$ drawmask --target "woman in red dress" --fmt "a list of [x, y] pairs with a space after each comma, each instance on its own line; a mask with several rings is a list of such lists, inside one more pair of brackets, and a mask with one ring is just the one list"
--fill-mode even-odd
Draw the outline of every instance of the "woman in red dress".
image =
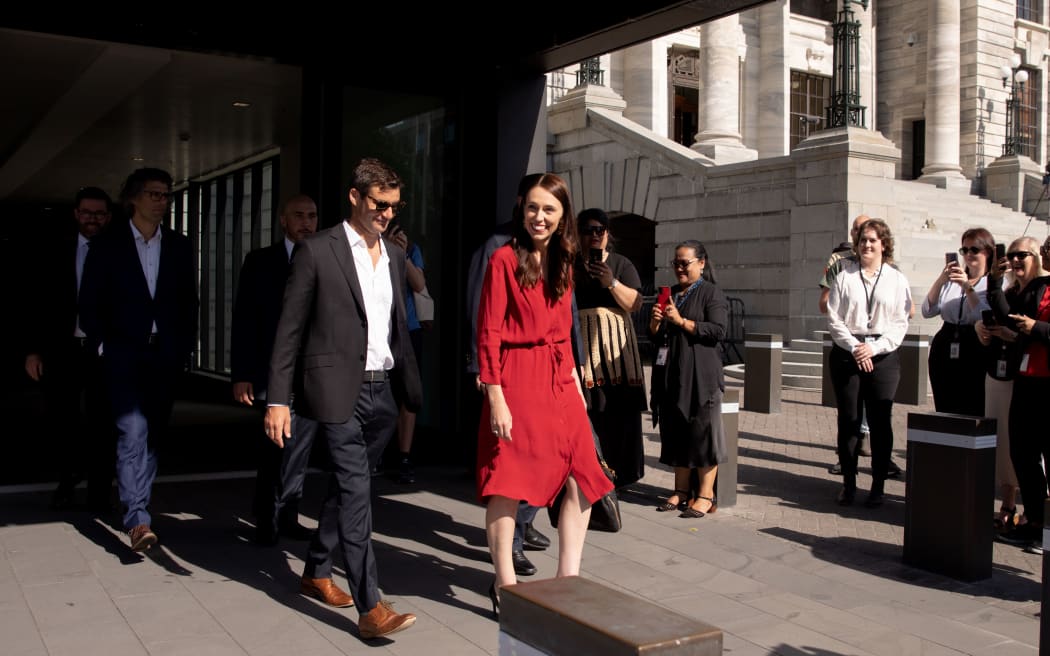
[[557, 577], [578, 575], [591, 504], [613, 488], [598, 463], [569, 339], [572, 328], [571, 304], [573, 265], [579, 246], [575, 219], [565, 181], [553, 174], [543, 174], [523, 196], [515, 210], [512, 240], [492, 254], [484, 280], [477, 323], [480, 378], [486, 396], [479, 428], [477, 494], [486, 507], [486, 532], [497, 578], [489, 592], [498, 617], [498, 587], [516, 583], [512, 557], [514, 523], [519, 499], [536, 506], [551, 505], [562, 488], [567, 489], [559, 518], [559, 561]]

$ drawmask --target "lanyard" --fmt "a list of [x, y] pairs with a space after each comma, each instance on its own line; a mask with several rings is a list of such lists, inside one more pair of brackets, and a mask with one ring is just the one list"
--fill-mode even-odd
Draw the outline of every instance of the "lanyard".
[[870, 295], [867, 291], [867, 284], [862, 267], [861, 266], [860, 276], [865, 289], [866, 305], [868, 320], [867, 329], [871, 330], [873, 326], [872, 312], [874, 303], [875, 291], [878, 283], [881, 278], [882, 271], [884, 263], [880, 264], [880, 268], [871, 289]]
[[703, 280], [703, 278], [699, 279], [689, 287], [675, 303], [676, 308], [680, 310], [683, 306], [686, 301], [693, 292], [699, 287]]

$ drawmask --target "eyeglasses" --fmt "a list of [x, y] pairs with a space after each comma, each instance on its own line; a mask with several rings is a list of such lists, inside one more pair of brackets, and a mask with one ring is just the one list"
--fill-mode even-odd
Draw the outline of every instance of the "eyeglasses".
[[103, 219], [109, 216], [110, 212], [106, 210], [93, 211], [83, 210], [77, 210], [78, 216], [86, 218]]
[[670, 262], [671, 266], [675, 268], [687, 268], [691, 264], [695, 262], [699, 261], [699, 258], [693, 258], [689, 259], [672, 259]]
[[1030, 256], [1035, 256], [1035, 254], [1031, 252], [1027, 251], [1017, 251], [1015, 252], [1009, 252], [1006, 256], [1008, 260], [1019, 259], [1023, 261]]
[[392, 211], [395, 216], [406, 207], [406, 201], [400, 201], [393, 203], [379, 200], [367, 193], [364, 195], [374, 203], [374, 211], [382, 213], [389, 209]]
[[959, 253], [964, 256], [968, 254], [972, 255], [976, 255], [984, 250], [979, 247], [975, 246], [967, 247], [963, 247], [959, 248]]
[[582, 229], [581, 232], [583, 235], [600, 236], [604, 235], [607, 231], [607, 227], [600, 225], [596, 225], [592, 226], [588, 226]]
[[173, 195], [171, 192], [165, 192], [153, 190], [143, 190], [142, 194], [152, 201], [167, 201], [171, 199]]

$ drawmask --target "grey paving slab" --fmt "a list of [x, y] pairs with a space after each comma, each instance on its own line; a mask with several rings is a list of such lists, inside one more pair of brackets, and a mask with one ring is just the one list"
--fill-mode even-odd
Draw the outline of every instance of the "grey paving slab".
[[[492, 576], [483, 526], [484, 510], [476, 501], [472, 482], [453, 468], [419, 466], [419, 484], [408, 487], [375, 478], [374, 525], [382, 591], [400, 610], [418, 614], [416, 626], [387, 640], [364, 643], [356, 637], [357, 610], [331, 608], [297, 594], [305, 543], [284, 541], [270, 550], [251, 545], [250, 479], [159, 484], [154, 503], [161, 546], [145, 557], [130, 554], [119, 526], [78, 513], [54, 513], [46, 509], [47, 494], [0, 495], [0, 634], [5, 655], [105, 654], [109, 656], [188, 654], [222, 654], [327, 656], [361, 654], [497, 654], [498, 636], [486, 592]], [[833, 503], [840, 481], [825, 470], [833, 459], [834, 411], [819, 405], [819, 394], [784, 390], [781, 414], [768, 416], [741, 410], [738, 503], [697, 521], [653, 510], [674, 483], [671, 471], [657, 463], [659, 444], [656, 433], [646, 434], [647, 474], [620, 496], [626, 526], [620, 534], [589, 534], [582, 570], [585, 576], [724, 629], [726, 652], [735, 656], [832, 654], [919, 655], [1036, 653], [1042, 558], [1008, 545], [995, 544], [992, 579], [968, 584], [902, 564], [905, 482], [888, 481], [889, 502], [882, 509], [842, 508]], [[550, 551], [529, 553], [542, 578], [555, 575], [557, 540], [542, 511], [536, 525], [555, 539]], [[895, 407], [896, 460], [904, 466], [905, 415], [916, 407]], [[303, 510], [314, 509], [326, 481], [320, 474], [309, 477]], [[861, 488], [870, 481], [862, 458]], [[308, 511], [300, 521], [316, 524]], [[997, 504], [989, 498], [989, 518]]]

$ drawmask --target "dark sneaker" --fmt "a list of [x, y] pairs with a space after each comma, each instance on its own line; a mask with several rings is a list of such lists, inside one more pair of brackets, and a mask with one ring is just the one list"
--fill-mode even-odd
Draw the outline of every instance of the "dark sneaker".
[[841, 475], [842, 471], [841, 466], [839, 462], [835, 462], [833, 465], [828, 468], [828, 473], [835, 475]]
[[901, 477], [902, 471], [898, 465], [891, 458], [888, 465], [887, 470], [887, 477], [896, 479]]
[[400, 464], [397, 480], [398, 484], [412, 484], [416, 481], [413, 468], [411, 462], [408, 458], [403, 458]]

